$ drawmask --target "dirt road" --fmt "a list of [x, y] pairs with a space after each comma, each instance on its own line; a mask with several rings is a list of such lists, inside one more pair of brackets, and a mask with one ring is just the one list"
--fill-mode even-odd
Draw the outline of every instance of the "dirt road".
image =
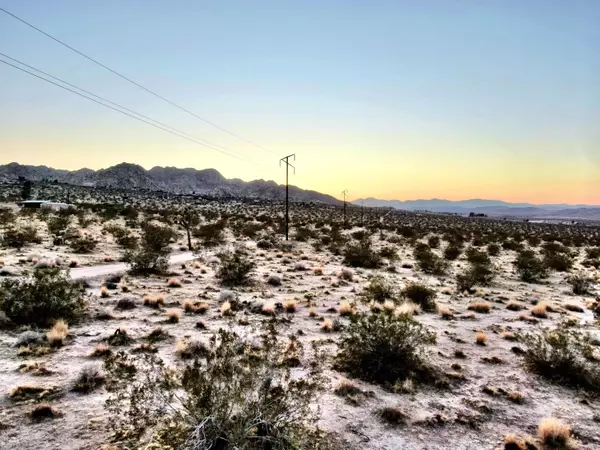
[[[126, 272], [128, 269], [128, 263], [115, 263], [113, 264], [109, 264], [85, 267], [75, 268], [70, 270], [70, 275], [73, 280], [87, 279], [122, 273]], [[173, 265], [193, 260], [195, 257], [192, 252], [186, 252], [175, 254], [170, 256], [169, 260], [169, 264]]]

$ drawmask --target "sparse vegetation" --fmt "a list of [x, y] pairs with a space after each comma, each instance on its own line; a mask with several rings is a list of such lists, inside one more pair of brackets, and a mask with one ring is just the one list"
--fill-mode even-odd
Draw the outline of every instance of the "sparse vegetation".
[[84, 310], [84, 297], [80, 287], [67, 278], [57, 267], [52, 269], [35, 269], [31, 277], [24, 279], [5, 280], [0, 285], [0, 308], [10, 320], [17, 324], [32, 324], [42, 326], [47, 326], [59, 319], [63, 319], [69, 322], [74, 322], [82, 317]]

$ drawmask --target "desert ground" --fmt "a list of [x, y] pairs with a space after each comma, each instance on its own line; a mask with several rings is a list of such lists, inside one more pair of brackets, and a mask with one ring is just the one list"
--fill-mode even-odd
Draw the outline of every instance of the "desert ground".
[[[289, 241], [285, 241], [282, 203], [209, 199], [72, 187], [68, 195], [77, 208], [56, 212], [19, 210], [11, 199], [18, 193], [10, 186], [0, 190], [1, 223], [0, 276], [0, 440], [2, 449], [223, 448], [491, 449], [600, 448], [600, 309], [597, 301], [600, 260], [600, 228], [594, 224], [559, 225], [349, 208], [345, 220], [340, 207], [292, 203]], [[41, 195], [59, 200], [66, 195], [60, 186], [40, 186]], [[96, 266], [117, 265], [113, 273], [95, 272]]]

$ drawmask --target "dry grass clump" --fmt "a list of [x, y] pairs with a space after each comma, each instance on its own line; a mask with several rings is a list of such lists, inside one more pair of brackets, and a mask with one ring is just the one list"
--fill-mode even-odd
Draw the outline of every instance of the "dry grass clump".
[[377, 415], [385, 422], [391, 425], [403, 425], [407, 423], [407, 415], [398, 407], [388, 406], [384, 407], [377, 411]]
[[272, 286], [277, 287], [282, 285], [282, 281], [280, 276], [273, 274], [269, 276], [267, 280], [267, 283]]
[[524, 403], [524, 399], [522, 394], [518, 392], [514, 391], [507, 393], [506, 398], [513, 403], [520, 404]]
[[184, 312], [189, 314], [197, 312], [196, 311], [196, 307], [193, 301], [188, 299], [189, 300], [185, 300], [183, 306]]
[[109, 356], [112, 352], [109, 346], [108, 346], [104, 344], [98, 344], [94, 349], [89, 355], [89, 357], [104, 357]]
[[227, 301], [223, 303], [222, 304], [220, 308], [220, 312], [222, 316], [231, 316], [234, 314], [231, 303], [228, 301]]
[[317, 276], [319, 276], [323, 275], [323, 269], [321, 267], [317, 267], [313, 269], [313, 274]]
[[509, 302], [506, 307], [506, 309], [514, 311], [520, 311], [524, 309], [524, 305], [522, 303], [515, 301], [509, 301]]
[[84, 393], [88, 393], [102, 385], [105, 381], [105, 376], [101, 372], [100, 368], [94, 365], [88, 365], [83, 368], [80, 372], [77, 378], [74, 383], [72, 390], [76, 392]]
[[18, 371], [23, 374], [28, 373], [33, 376], [45, 376], [53, 374], [53, 371], [46, 368], [43, 362], [35, 362], [21, 364], [18, 368]]
[[373, 301], [372, 300], [369, 304], [370, 310], [374, 313], [378, 313], [383, 311], [383, 305], [380, 303]]
[[504, 438], [504, 450], [527, 450], [528, 448], [526, 441], [522, 438], [514, 433], [509, 433]]
[[297, 301], [293, 299], [291, 299], [284, 302], [283, 306], [286, 312], [291, 313], [296, 312], [297, 308]]
[[199, 314], [204, 314], [208, 311], [210, 307], [208, 303], [206, 302], [201, 302], [197, 304], [195, 304], [195, 312]]
[[167, 286], [173, 288], [177, 288], [182, 287], [181, 279], [180, 281], [178, 278], [169, 278], [167, 281]]
[[58, 320], [51, 329], [47, 332], [46, 337], [49, 344], [54, 347], [63, 346], [64, 342], [68, 335], [68, 326], [66, 322], [62, 320]]
[[263, 306], [262, 305], [261, 312], [266, 315], [274, 315], [275, 313], [275, 306], [274, 302], [266, 302]]
[[564, 304], [565, 309], [566, 309], [573, 312], [583, 313], [584, 311], [584, 309], [580, 306], [576, 304], [570, 303], [565, 305]]
[[110, 295], [108, 290], [106, 286], [102, 286], [100, 290], [100, 294], [101, 298], [108, 298]]
[[161, 294], [161, 296], [155, 296], [157, 297], [150, 296], [146, 296], [143, 298], [143, 302], [144, 306], [146, 306], [157, 309], [164, 305], [164, 298]]
[[411, 301], [405, 301], [399, 306], [394, 309], [394, 315], [398, 316], [402, 315], [407, 316], [411, 316], [420, 314], [421, 310], [421, 306]]
[[480, 313], [489, 313], [491, 309], [491, 305], [488, 302], [484, 301], [479, 301], [469, 304], [469, 305], [467, 309], [473, 311]]
[[194, 340], [187, 342], [183, 339], [179, 339], [176, 344], [176, 349], [175, 351], [178, 356], [183, 359], [190, 359], [195, 358], [204, 357], [210, 353], [209, 347], [203, 342]]
[[544, 444], [551, 447], [568, 448], [571, 440], [571, 427], [558, 419], [551, 417], [541, 419], [537, 429], [537, 435]]
[[119, 310], [129, 310], [134, 309], [136, 308], [136, 304], [134, 299], [130, 298], [122, 298], [118, 300], [116, 305], [115, 308]]
[[317, 317], [318, 314], [316, 309], [314, 306], [309, 308], [309, 316], [312, 317]]
[[50, 419], [55, 418], [62, 414], [52, 406], [46, 403], [42, 403], [35, 406], [29, 413], [29, 415], [33, 420], [38, 421], [46, 419]]
[[476, 343], [483, 346], [487, 345], [488, 340], [487, 335], [482, 331], [480, 331], [476, 333]]
[[547, 318], [548, 316], [549, 306], [548, 302], [544, 301], [539, 301], [531, 310], [531, 314], [536, 317], [539, 318]]
[[349, 282], [352, 282], [354, 278], [354, 273], [351, 269], [345, 268], [343, 268], [338, 276], [342, 279]]
[[442, 318], [448, 320], [453, 318], [454, 317], [454, 313], [452, 309], [445, 305], [442, 305], [438, 304], [437, 307], [438, 312]]
[[167, 321], [170, 323], [178, 323], [180, 319], [181, 315], [180, 311], [175, 309], [171, 309], [167, 311]]
[[328, 333], [334, 331], [334, 327], [335, 327], [334, 323], [335, 322], [328, 318], [325, 318], [321, 325], [321, 330], [324, 332]]
[[501, 333], [502, 338], [503, 338], [509, 341], [514, 341], [518, 340], [517, 336], [512, 332], [508, 331], [505, 331]]
[[395, 310], [396, 306], [394, 301], [390, 300], [386, 300], [383, 304], [383, 310], [387, 313], [391, 313]]
[[342, 301], [338, 309], [340, 316], [349, 316], [353, 315], [355, 311], [353, 306], [350, 302], [346, 301]]

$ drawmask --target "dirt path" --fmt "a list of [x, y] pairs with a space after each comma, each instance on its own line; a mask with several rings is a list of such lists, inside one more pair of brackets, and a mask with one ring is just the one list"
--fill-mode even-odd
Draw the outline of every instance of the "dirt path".
[[[128, 263], [116, 263], [114, 264], [108, 264], [85, 267], [75, 268], [70, 270], [70, 275], [73, 280], [87, 279], [126, 272], [128, 268]], [[193, 252], [185, 252], [176, 254], [170, 256], [169, 261], [170, 265], [178, 264], [195, 259]]]

